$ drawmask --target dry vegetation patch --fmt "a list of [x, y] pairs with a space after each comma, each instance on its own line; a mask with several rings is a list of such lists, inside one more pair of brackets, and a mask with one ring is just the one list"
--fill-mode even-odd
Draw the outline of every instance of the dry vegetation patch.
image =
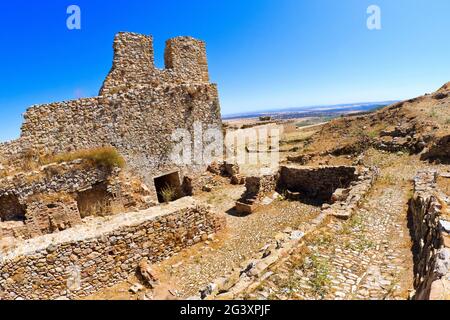
[[116, 149], [112, 147], [97, 147], [99, 148], [86, 149], [73, 152], [60, 154], [53, 156], [48, 157], [44, 160], [44, 164], [56, 163], [69, 162], [80, 159], [86, 160], [94, 166], [100, 166], [112, 168], [115, 167], [123, 168], [125, 166], [125, 162], [124, 158], [120, 155]]

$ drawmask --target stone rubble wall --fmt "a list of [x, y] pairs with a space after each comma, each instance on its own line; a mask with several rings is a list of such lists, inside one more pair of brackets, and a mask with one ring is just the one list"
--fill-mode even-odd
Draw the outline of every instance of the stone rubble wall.
[[32, 196], [43, 193], [53, 193], [66, 192], [70, 193], [89, 188], [96, 183], [103, 182], [119, 174], [120, 170], [119, 168], [111, 170], [106, 168], [98, 167], [86, 166], [81, 159], [67, 163], [45, 165], [38, 170], [25, 173], [22, 172], [15, 175], [0, 179], [0, 196], [11, 194], [16, 195], [22, 204], [26, 204], [27, 200]]
[[380, 169], [376, 167], [371, 167], [369, 168], [363, 168], [359, 170], [356, 180], [352, 181], [347, 188], [340, 188], [336, 190], [331, 197], [331, 205], [325, 203], [322, 207], [327, 214], [344, 220], [349, 219], [360, 205], [366, 194], [370, 191], [380, 174]]
[[94, 166], [88, 162], [80, 159], [70, 162], [46, 165], [37, 170], [26, 173], [19, 173], [0, 179], [0, 240], [9, 237], [27, 239], [49, 233], [65, 230], [81, 223], [82, 218], [77, 203], [80, 194], [93, 189], [100, 184], [104, 184], [106, 198], [94, 199], [104, 205], [110, 205], [114, 202], [124, 208], [122, 212], [148, 208], [153, 204], [149, 196], [148, 188], [128, 172], [119, 168], [110, 168]]
[[217, 89], [214, 85], [202, 84], [190, 85], [185, 84], [177, 86], [163, 86], [150, 90], [134, 91], [119, 95], [86, 99], [45, 105], [29, 109], [25, 115], [25, 122], [22, 128], [22, 138], [28, 140], [37, 149], [42, 149], [52, 153], [60, 153], [74, 150], [91, 148], [108, 145], [114, 146], [125, 159], [129, 167], [137, 172], [149, 186], [153, 186], [153, 177], [175, 170], [190, 170], [193, 166], [189, 165], [185, 168], [175, 165], [169, 157], [173, 147], [172, 134], [178, 129], [188, 130], [193, 140], [194, 123], [198, 121], [202, 123], [204, 129], [211, 127], [220, 128], [221, 123]]
[[265, 200], [272, 201], [275, 190], [286, 198], [295, 201], [303, 199], [318, 202], [316, 203], [325, 202], [323, 208], [328, 210], [328, 214], [344, 219], [348, 219], [359, 204], [363, 196], [372, 186], [379, 174], [379, 169], [375, 167], [371, 168], [361, 168], [349, 166], [321, 166], [317, 167], [297, 166], [289, 165], [291, 166], [282, 166], [278, 172], [259, 176], [246, 177], [246, 191], [242, 196], [240, 200], [236, 202], [236, 210], [241, 213], [249, 214], [255, 211], [263, 204]]
[[[78, 208], [76, 199], [72, 197], [58, 195], [58, 198], [45, 201], [38, 200], [27, 203], [26, 210], [26, 219], [23, 225], [27, 227], [27, 233], [25, 233], [23, 229], [20, 229], [14, 234], [25, 239], [52, 233], [68, 229], [82, 223], [81, 215]], [[1, 230], [0, 232], [0, 240], [1, 238]]]
[[447, 164], [450, 162], [449, 158], [450, 152], [450, 135], [446, 135], [438, 139], [434, 142], [431, 145], [421, 156], [421, 160], [428, 160], [433, 161], [437, 163], [442, 163]]
[[279, 178], [278, 174], [272, 174], [268, 175], [256, 176], [247, 177], [245, 185], [246, 187], [246, 192], [242, 199], [253, 199], [256, 201], [260, 201], [269, 194], [275, 192]]
[[336, 189], [341, 188], [348, 188], [351, 182], [357, 179], [356, 167], [339, 166], [341, 167], [328, 167], [324, 166], [318, 167], [306, 167], [282, 166], [280, 172], [281, 189], [282, 188], [292, 191], [299, 192], [311, 198], [317, 198], [323, 200], [329, 200]]
[[416, 250], [415, 259], [415, 299], [420, 300], [450, 300], [450, 243], [449, 239], [450, 235], [449, 225], [450, 217], [444, 215], [440, 193], [436, 185], [438, 174], [435, 170], [420, 171], [414, 180], [414, 195], [410, 202], [410, 213], [413, 224], [412, 228], [412, 232]]
[[27, 140], [23, 139], [20, 138], [18, 139], [6, 142], [0, 143], [0, 164], [2, 171], [4, 168], [3, 163], [16, 160], [17, 157], [22, 154], [24, 150], [28, 148]]
[[125, 280], [135, 271], [140, 261], [147, 257], [152, 264], [172, 256], [185, 248], [206, 239], [208, 235], [216, 233], [222, 226], [224, 222], [206, 206], [190, 198], [183, 198], [173, 203], [138, 212], [118, 215], [110, 218], [96, 219], [83, 225], [52, 235], [48, 235], [27, 241], [15, 249], [4, 253], [0, 252], [0, 299], [55, 299], [62, 296], [73, 299], [89, 295]]
[[253, 176], [247, 177], [241, 182], [245, 182], [246, 190], [239, 200], [236, 202], [235, 209], [239, 214], [250, 214], [257, 210], [263, 203], [268, 202], [272, 202], [277, 196], [276, 190], [279, 177], [279, 173], [272, 173], [270, 174], [265, 174], [258, 176]]

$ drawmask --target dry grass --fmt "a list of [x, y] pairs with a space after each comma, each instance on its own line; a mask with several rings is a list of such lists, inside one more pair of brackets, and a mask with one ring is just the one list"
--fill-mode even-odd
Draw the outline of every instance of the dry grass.
[[42, 156], [40, 152], [36, 150], [32, 149], [29, 149], [24, 152], [22, 158], [17, 161], [18, 167], [24, 171], [30, 171], [35, 170], [40, 167], [43, 163], [42, 160]]
[[55, 163], [69, 162], [74, 160], [81, 159], [89, 161], [92, 165], [106, 167], [111, 168], [116, 167], [123, 168], [125, 165], [125, 161], [122, 156], [118, 153], [116, 149], [112, 147], [97, 147], [99, 148], [87, 149], [81, 150], [69, 153], [59, 154], [58, 155], [49, 157], [44, 160], [44, 164]]
[[28, 199], [31, 203], [33, 201], [45, 203], [58, 203], [56, 202], [64, 203], [68, 203], [74, 200], [73, 197], [66, 192], [60, 191], [62, 192], [44, 194], [34, 195], [28, 198]]
[[169, 185], [166, 185], [160, 192], [160, 194], [162, 197], [165, 203], [168, 203], [173, 201], [177, 199], [179, 195], [177, 188], [175, 188]]
[[100, 200], [99, 200], [93, 204], [84, 205], [84, 204], [80, 206], [80, 214], [82, 218], [91, 217], [103, 217], [108, 216], [112, 214], [111, 209], [111, 203], [110, 199], [102, 199]]
[[[2, 162], [4, 169], [0, 171], [0, 178], [3, 178], [14, 175], [20, 172], [28, 172], [38, 170], [45, 165], [72, 161], [80, 159], [93, 166], [100, 166], [109, 168], [118, 167], [123, 168], [126, 164], [124, 159], [114, 147], [99, 147], [98, 148], [94, 148], [58, 154], [54, 155], [50, 155], [41, 150], [33, 149], [28, 149], [20, 156], [22, 157], [12, 160]], [[52, 167], [47, 170], [57, 170]], [[52, 172], [46, 172], [51, 175]]]

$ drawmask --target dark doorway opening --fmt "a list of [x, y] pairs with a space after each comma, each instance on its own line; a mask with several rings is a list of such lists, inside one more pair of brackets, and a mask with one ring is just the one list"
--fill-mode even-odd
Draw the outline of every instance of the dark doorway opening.
[[112, 214], [112, 206], [111, 208], [112, 197], [107, 190], [107, 186], [106, 183], [100, 183], [95, 185], [90, 189], [77, 193], [77, 203], [78, 209], [80, 213], [81, 219], [89, 216], [107, 216]]
[[0, 196], [0, 221], [4, 222], [5, 221], [25, 221], [26, 208], [20, 203], [18, 197], [13, 195]]
[[158, 177], [154, 179], [155, 188], [156, 190], [159, 203], [166, 203], [177, 200], [182, 197], [180, 178], [178, 172], [175, 172]]

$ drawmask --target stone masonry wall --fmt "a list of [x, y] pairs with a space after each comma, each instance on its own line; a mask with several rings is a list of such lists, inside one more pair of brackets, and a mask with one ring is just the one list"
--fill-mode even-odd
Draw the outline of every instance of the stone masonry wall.
[[35, 148], [47, 150], [49, 152], [61, 152], [107, 145], [113, 145], [125, 159], [129, 167], [137, 172], [149, 186], [153, 185], [152, 178], [170, 171], [180, 170], [179, 166], [174, 165], [170, 158], [170, 154], [173, 146], [172, 135], [176, 129], [185, 129], [193, 133], [194, 122], [200, 121], [204, 124], [204, 128], [220, 126], [220, 112], [216, 87], [212, 85], [199, 84], [193, 85], [186, 85], [159, 87], [154, 90], [143, 90], [138, 92], [95, 98], [45, 105], [30, 109], [26, 114], [22, 132], [23, 139], [30, 140]]
[[153, 37], [132, 33], [120, 33], [116, 35], [114, 42], [114, 57], [113, 66], [100, 91], [100, 95], [108, 95], [144, 86], [156, 87], [162, 84], [173, 83], [171, 84], [194, 83], [209, 83], [208, 69], [205, 43], [190, 37], [176, 37], [167, 41], [164, 55], [165, 61], [165, 69], [162, 70], [155, 67], [154, 60]]
[[[58, 164], [56, 163], [43, 166], [38, 169], [26, 173], [22, 172], [0, 179], [0, 241], [6, 237], [21, 238], [25, 239], [67, 229], [81, 223], [81, 211], [77, 202], [83, 194], [88, 193], [92, 195], [95, 188], [100, 186], [104, 188], [104, 193], [95, 195], [91, 200], [102, 206], [103, 214], [114, 214], [112, 208], [114, 203], [122, 212], [148, 208], [153, 204], [150, 200], [147, 188], [135, 177], [130, 175], [128, 171], [117, 168], [111, 168], [93, 165], [88, 161], [81, 159]], [[100, 210], [92, 208], [88, 210]]]
[[[29, 149], [47, 153], [59, 153], [102, 146], [113, 146], [123, 155], [130, 169], [138, 174], [154, 192], [153, 178], [170, 172], [179, 171], [181, 180], [186, 173], [198, 172], [207, 168], [202, 164], [177, 165], [169, 158], [174, 146], [172, 135], [176, 129], [186, 129], [191, 135], [191, 140], [203, 138], [194, 136], [194, 123], [201, 123], [203, 129], [214, 128], [221, 130], [221, 118], [217, 86], [208, 82], [205, 43], [192, 38], [182, 37], [168, 40], [166, 52], [166, 69], [160, 70], [154, 67], [153, 58], [152, 38], [131, 33], [121, 33], [116, 36], [114, 44], [115, 53], [113, 66], [101, 90], [101, 96], [97, 97], [33, 106], [25, 112], [21, 136], [18, 140], [0, 144], [0, 161], [18, 159]], [[152, 193], [156, 201], [156, 192]]]
[[305, 167], [283, 166], [280, 171], [280, 177], [281, 187], [293, 192], [299, 192], [303, 193], [308, 197], [320, 199], [325, 201], [329, 200], [337, 188], [348, 188], [351, 182], [357, 178], [356, 169], [355, 167], [347, 167], [343, 166], [339, 167]]
[[117, 176], [120, 172], [120, 168], [110, 169], [102, 167], [96, 167], [88, 166], [81, 160], [77, 160], [67, 163], [45, 165], [38, 171], [34, 171], [26, 173], [19, 173], [15, 175], [0, 179], [0, 196], [13, 194], [19, 199], [22, 204], [26, 204], [29, 198], [35, 195], [45, 193], [54, 193], [65, 192], [69, 193], [76, 192], [83, 189], [87, 189], [97, 183], [106, 181], [111, 177]]
[[428, 170], [419, 172], [414, 181], [414, 195], [410, 202], [410, 213], [413, 224], [412, 229], [413, 238], [415, 243], [415, 281], [414, 285], [416, 290], [415, 299], [420, 300], [446, 300], [450, 299], [450, 248], [448, 239], [450, 236], [448, 217], [444, 217], [442, 203], [439, 197], [439, 191], [436, 186], [437, 172]]
[[266, 196], [272, 192], [273, 193], [276, 189], [278, 178], [278, 174], [270, 174], [272, 175], [267, 175], [247, 177], [245, 185], [246, 187], [246, 192], [243, 198], [247, 198], [254, 199], [257, 201], [262, 200]]
[[114, 216], [101, 222], [97, 219], [88, 224], [70, 229], [54, 235], [48, 235], [27, 241], [19, 247], [0, 256], [0, 299], [54, 299], [63, 296], [71, 299], [88, 295], [127, 279], [131, 273], [135, 271], [142, 258], [147, 258], [153, 263], [160, 261], [201, 240], [220, 229], [222, 221], [208, 207], [197, 202], [191, 198], [184, 198], [165, 206], [152, 208], [145, 211]]

